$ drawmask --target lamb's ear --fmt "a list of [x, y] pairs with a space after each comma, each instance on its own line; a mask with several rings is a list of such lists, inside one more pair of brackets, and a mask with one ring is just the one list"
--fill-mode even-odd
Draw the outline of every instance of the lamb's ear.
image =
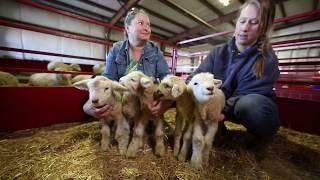
[[142, 77], [140, 80], [140, 82], [142, 86], [142, 87], [147, 88], [151, 87], [153, 84], [153, 82], [151, 78]]
[[214, 79], [214, 83], [215, 87], [220, 88], [222, 84], [222, 81], [217, 79]]
[[89, 79], [85, 80], [79, 81], [73, 84], [73, 86], [77, 88], [78, 89], [83, 90], [87, 90], [88, 92], [88, 89], [87, 82], [90, 80]]
[[183, 92], [183, 89], [177, 85], [175, 85], [177, 84], [173, 85], [171, 94], [172, 94], [173, 97], [176, 98], [180, 96]]
[[119, 91], [127, 91], [128, 89], [124, 86], [119, 83], [120, 82], [112, 81], [112, 86], [114, 90]]

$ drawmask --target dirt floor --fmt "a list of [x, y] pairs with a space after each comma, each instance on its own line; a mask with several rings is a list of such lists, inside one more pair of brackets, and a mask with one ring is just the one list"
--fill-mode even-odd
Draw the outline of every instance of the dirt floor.
[[[175, 159], [170, 145], [168, 145], [167, 154], [161, 158], [155, 156], [151, 148], [147, 145], [143, 148], [136, 159], [127, 159], [120, 156], [115, 144], [110, 152], [103, 152], [100, 148], [99, 142], [100, 138], [100, 124], [96, 121], [91, 122], [56, 125], [50, 127], [20, 131], [9, 133], [3, 133], [0, 137], [0, 179], [153, 179], [236, 179], [288, 179], [292, 180], [299, 179], [320, 179], [320, 140], [319, 136], [312, 135], [281, 128], [277, 135], [268, 143], [249, 148], [248, 145], [251, 141], [251, 136], [240, 126], [225, 122], [229, 132], [215, 143], [210, 153], [210, 165], [202, 170], [197, 170], [191, 167], [188, 162], [180, 162]], [[172, 139], [169, 132], [168, 141], [172, 144]]]

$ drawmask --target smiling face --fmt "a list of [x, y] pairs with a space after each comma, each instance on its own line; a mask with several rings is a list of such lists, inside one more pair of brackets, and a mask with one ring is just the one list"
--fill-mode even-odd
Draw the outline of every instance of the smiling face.
[[125, 26], [126, 31], [128, 35], [129, 40], [137, 42], [138, 41], [146, 41], [150, 39], [151, 31], [150, 25], [150, 21], [147, 15], [143, 13], [139, 13], [135, 15], [135, 16], [129, 24]]
[[260, 13], [258, 7], [253, 4], [248, 4], [247, 6], [243, 8], [239, 17], [237, 21], [235, 32], [235, 38], [237, 47], [240, 52], [254, 44], [257, 40], [259, 36], [260, 15], [258, 14]]

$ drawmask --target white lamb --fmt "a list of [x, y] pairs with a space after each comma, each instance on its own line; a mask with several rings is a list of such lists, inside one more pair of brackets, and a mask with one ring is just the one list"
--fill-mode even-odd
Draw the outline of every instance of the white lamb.
[[17, 78], [13, 74], [6, 72], [0, 71], [0, 86], [18, 86], [19, 82]]
[[[148, 119], [152, 116], [148, 106], [154, 101], [153, 96], [156, 90], [156, 86], [153, 82], [153, 79], [147, 76], [139, 71], [134, 71], [120, 79], [120, 83], [127, 87], [132, 95], [138, 97], [140, 104], [140, 109], [141, 113], [134, 119], [133, 136], [128, 148], [127, 157], [135, 157], [139, 149], [143, 144], [143, 140], [144, 130], [147, 123], [150, 119]], [[163, 156], [165, 152], [164, 138], [163, 125], [163, 116], [157, 117], [154, 121], [156, 127], [155, 130], [155, 154], [159, 156]]]
[[196, 103], [196, 107], [194, 113], [195, 117], [193, 133], [193, 150], [191, 160], [191, 165], [197, 168], [202, 168], [203, 165], [207, 165], [209, 160], [209, 153], [212, 146], [213, 141], [218, 129], [218, 122], [220, 118], [221, 113], [225, 105], [225, 97], [223, 92], [219, 88], [223, 82], [214, 78], [213, 74], [207, 73], [200, 73], [195, 75], [188, 84], [188, 90], [192, 92]]
[[97, 108], [102, 107], [107, 104], [113, 105], [113, 110], [110, 116], [104, 119], [99, 119], [102, 123], [102, 127], [101, 131], [102, 137], [101, 142], [101, 146], [103, 150], [108, 150], [110, 143], [110, 139], [111, 129], [109, 125], [112, 120], [114, 120], [116, 125], [115, 138], [117, 140], [120, 154], [125, 156], [129, 141], [129, 137], [130, 129], [129, 125], [122, 112], [121, 93], [122, 92], [128, 89], [121, 85], [117, 82], [102, 76], [94, 77], [96, 78], [80, 81], [74, 84], [76, 88], [89, 91], [89, 100], [93, 106]]
[[[71, 85], [71, 76], [70, 74], [50, 73], [34, 73], [36, 74], [32, 74], [29, 78], [29, 85], [32, 86], [58, 86], [67, 85]], [[66, 71], [66, 69], [61, 67], [54, 70], [58, 71]]]
[[[185, 82], [177, 77], [178, 76], [168, 75], [161, 82], [158, 87], [157, 91], [157, 95], [160, 99], [167, 100], [171, 100], [176, 101], [176, 112], [177, 110], [176, 119], [175, 135], [174, 144], [174, 156], [178, 158], [181, 161], [186, 161], [187, 155], [191, 148], [192, 142], [193, 114], [194, 106], [194, 102], [192, 98], [192, 94], [187, 91], [187, 86]], [[182, 146], [181, 144], [182, 141]]]

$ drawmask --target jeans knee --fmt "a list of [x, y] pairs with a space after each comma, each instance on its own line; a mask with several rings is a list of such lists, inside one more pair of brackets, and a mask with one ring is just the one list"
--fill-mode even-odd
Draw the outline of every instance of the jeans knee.
[[252, 94], [241, 97], [235, 105], [234, 113], [237, 120], [246, 127], [248, 131], [258, 136], [265, 137], [271, 136], [276, 133], [279, 127], [280, 127], [280, 123], [277, 106], [271, 99], [262, 95], [255, 94]]

